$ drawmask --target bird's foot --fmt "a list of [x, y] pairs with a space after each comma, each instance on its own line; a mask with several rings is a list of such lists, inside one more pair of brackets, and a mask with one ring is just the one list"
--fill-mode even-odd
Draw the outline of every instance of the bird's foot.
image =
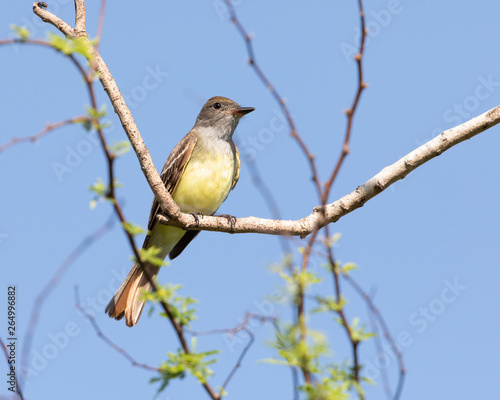
[[230, 225], [230, 233], [234, 233], [234, 230], [237, 218], [228, 214], [223, 214], [219, 215], [215, 215], [218, 217], [225, 217]]
[[195, 220], [195, 221], [198, 226], [199, 222], [199, 219], [202, 218], [203, 218], [204, 214], [200, 212], [194, 213], [195, 212], [191, 212], [188, 214], [192, 215]]

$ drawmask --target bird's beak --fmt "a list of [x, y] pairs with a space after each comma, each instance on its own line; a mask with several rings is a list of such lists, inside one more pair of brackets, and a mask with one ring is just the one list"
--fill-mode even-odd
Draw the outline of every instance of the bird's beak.
[[236, 109], [230, 110], [228, 110], [227, 113], [233, 115], [240, 117], [240, 118], [249, 113], [255, 110], [255, 108], [251, 107], [241, 107]]

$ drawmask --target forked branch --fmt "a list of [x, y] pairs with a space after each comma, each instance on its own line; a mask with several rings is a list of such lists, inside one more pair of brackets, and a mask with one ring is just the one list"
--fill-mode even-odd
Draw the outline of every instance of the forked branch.
[[[194, 229], [238, 233], [253, 233], [300, 236], [305, 237], [316, 229], [337, 221], [344, 216], [362, 206], [369, 200], [382, 192], [395, 182], [404, 178], [415, 169], [454, 146], [492, 127], [500, 122], [500, 105], [464, 123], [446, 131], [413, 151], [393, 164], [385, 168], [351, 193], [330, 204], [316, 207], [312, 213], [300, 220], [275, 220], [252, 217], [238, 218], [234, 226], [225, 218], [208, 216], [196, 220], [192, 215], [182, 213], [164, 186], [153, 163], [149, 152], [141, 136], [130, 111], [107, 66], [95, 48], [91, 46], [92, 63], [98, 73], [99, 79], [117, 114], [136, 154], [142, 170], [154, 194], [158, 200], [166, 216], [159, 216], [159, 222], [185, 229]], [[82, 32], [72, 28], [58, 17], [34, 3], [33, 10], [42, 20], [53, 25], [69, 38], [82, 37]], [[83, 4], [83, 0], [76, 0], [75, 4]]]

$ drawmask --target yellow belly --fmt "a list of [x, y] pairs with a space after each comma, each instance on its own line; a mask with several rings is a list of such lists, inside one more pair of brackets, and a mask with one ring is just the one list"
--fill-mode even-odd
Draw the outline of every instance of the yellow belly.
[[187, 165], [178, 185], [173, 194], [173, 198], [183, 212], [189, 212], [202, 213], [206, 215], [210, 215], [216, 212], [229, 193], [234, 177], [234, 155], [230, 153], [224, 155], [219, 152], [205, 154], [193, 154]]

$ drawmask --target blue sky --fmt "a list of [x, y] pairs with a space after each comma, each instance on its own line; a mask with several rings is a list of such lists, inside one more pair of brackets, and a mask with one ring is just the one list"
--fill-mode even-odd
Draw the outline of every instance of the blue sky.
[[[486, 398], [496, 391], [500, 345], [495, 339], [500, 324], [497, 317], [499, 258], [500, 128], [495, 127], [435, 158], [331, 227], [343, 235], [335, 250], [338, 259], [360, 265], [353, 277], [367, 290], [376, 292], [375, 300], [395, 337], [400, 340], [408, 373], [402, 398]], [[218, 94], [257, 109], [240, 123], [235, 136], [243, 153], [251, 154], [287, 220], [308, 215], [317, 202], [306, 161], [285, 127], [275, 122], [282, 117], [276, 103], [248, 65], [244, 46], [220, 0], [205, 2], [164, 2], [157, 4], [108, 4], [100, 50], [129, 105], [158, 169], [172, 148], [192, 126], [205, 99]], [[498, 17], [500, 5], [494, 2], [389, 0], [365, 2], [369, 34], [364, 63], [367, 84], [354, 124], [351, 152], [334, 187], [332, 200], [345, 194], [438, 133], [498, 105], [500, 82]], [[74, 307], [74, 285], [78, 285], [84, 307], [95, 312], [96, 320], [105, 334], [139, 361], [158, 366], [167, 351], [177, 350], [177, 341], [168, 322], [154, 314], [132, 329], [103, 315], [109, 297], [131, 266], [129, 246], [117, 225], [73, 264], [43, 306], [30, 357], [35, 374], [26, 385], [26, 399], [153, 398], [157, 387], [147, 383], [153, 374], [132, 366], [97, 337], [93, 329]], [[105, 203], [90, 211], [90, 184], [107, 175], [103, 154], [94, 139], [77, 126], [55, 131], [35, 144], [20, 144], [0, 154], [0, 175], [3, 191], [0, 219], [0, 259], [3, 286], [18, 285], [18, 326], [22, 345], [34, 299], [73, 248], [105, 222], [112, 209]], [[360, 36], [356, 2], [241, 1], [234, 4], [244, 26], [253, 33], [256, 55], [262, 69], [286, 99], [301, 134], [316, 157], [322, 180], [326, 180], [338, 155], [345, 127], [344, 111], [352, 104], [357, 72], [349, 52]], [[266, 299], [282, 282], [268, 267], [282, 258], [277, 238], [263, 235], [231, 235], [204, 232], [160, 276], [160, 282], [182, 283], [182, 293], [199, 299], [195, 331], [235, 327], [247, 312], [291, 318], [289, 309]], [[72, 63], [52, 50], [25, 45], [0, 47], [2, 86], [0, 143], [43, 130], [45, 124], [85, 113], [87, 93]], [[291, 373], [286, 368], [257, 362], [275, 354], [266, 344], [273, 337], [270, 326], [254, 326], [256, 341], [227, 389], [232, 399], [291, 399]], [[133, 153], [118, 159], [116, 174], [124, 186], [118, 192], [128, 219], [145, 227], [153, 197]], [[271, 217], [244, 164], [238, 185], [220, 211], [237, 216]], [[0, 19], [0, 38], [10, 37], [9, 24], [28, 25], [39, 39], [56, 30], [33, 16], [30, 1], [4, 3]], [[242, 341], [218, 335], [199, 339], [199, 350], [222, 349], [212, 382], [215, 387], [223, 382], [243, 347]], [[350, 355], [344, 335], [331, 320], [313, 318], [312, 326], [328, 335], [337, 362]], [[208, 398], [192, 377], [172, 384], [158, 399]], [[346, 286], [347, 316], [369, 322], [364, 303]], [[99, 103], [107, 105], [112, 126], [106, 131], [111, 142], [126, 138], [102, 90], [98, 92]], [[71, 24], [75, 17], [71, 0], [49, 3], [49, 8]], [[378, 367], [371, 369], [376, 386], [367, 388], [367, 399], [385, 399]], [[361, 346], [361, 360], [367, 367], [379, 363], [372, 341]], [[97, 30], [98, 2], [87, 4], [88, 32]], [[396, 361], [386, 352], [387, 370], [393, 384], [397, 375]], [[54, 169], [60, 163], [69, 167], [63, 175]], [[328, 292], [330, 283], [326, 276], [321, 291]], [[0, 395], [7, 395], [6, 384], [1, 384]], [[6, 337], [3, 322], [0, 335]]]

